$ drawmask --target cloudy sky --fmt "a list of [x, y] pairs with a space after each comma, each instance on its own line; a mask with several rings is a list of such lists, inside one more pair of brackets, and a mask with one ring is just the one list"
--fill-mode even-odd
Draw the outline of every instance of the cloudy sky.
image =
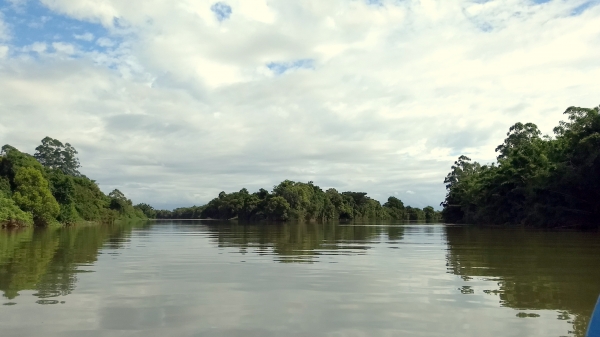
[[550, 133], [568, 106], [594, 107], [600, 103], [600, 0], [478, 0], [223, 0], [0, 0], [0, 145], [8, 143], [30, 154], [46, 135], [72, 144], [79, 152], [83, 173], [97, 181], [105, 193], [117, 187], [136, 202], [146, 202], [160, 208], [203, 204], [222, 191], [269, 189], [283, 179], [314, 182], [324, 188], [363, 191], [382, 202], [394, 194], [411, 206], [439, 205], [445, 194], [443, 180], [454, 160], [463, 153], [481, 162], [491, 162], [510, 125], [519, 122], [534, 122], [546, 133]]

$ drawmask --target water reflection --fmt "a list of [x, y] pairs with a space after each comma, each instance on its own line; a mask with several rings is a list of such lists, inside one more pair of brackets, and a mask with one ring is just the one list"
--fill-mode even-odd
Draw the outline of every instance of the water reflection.
[[238, 247], [241, 254], [251, 253], [262, 255], [276, 255], [276, 261], [283, 262], [315, 262], [320, 256], [333, 255], [363, 255], [370, 248], [372, 243], [377, 243], [379, 239], [386, 239], [390, 242], [402, 240], [405, 227], [399, 224], [385, 223], [372, 223], [368, 226], [356, 222], [340, 224], [336, 223], [311, 223], [239, 224], [235, 222], [204, 222], [207, 226], [209, 233], [209, 237], [221, 247]]
[[600, 290], [600, 236], [596, 233], [564, 233], [419, 224], [367, 223], [318, 224], [313, 223], [245, 224], [209, 221], [158, 221], [151, 223], [0, 232], [0, 286], [5, 298], [0, 309], [1, 336], [145, 336], [318, 336], [538, 336], [583, 335], [594, 301]]
[[579, 336], [584, 336], [590, 316], [600, 290], [600, 234], [594, 233], [537, 231], [523, 229], [485, 228], [461, 226], [446, 226], [446, 234], [448, 249], [447, 260], [449, 272], [461, 276], [466, 282], [479, 280], [494, 281], [498, 288], [482, 289], [490, 286], [470, 287], [465, 287], [460, 291], [464, 294], [472, 294], [479, 290], [491, 296], [497, 296], [500, 305], [518, 310], [517, 317], [526, 318], [535, 318], [540, 316], [534, 310], [556, 310], [558, 320], [567, 320], [574, 325], [570, 333]]
[[[0, 288], [5, 298], [14, 299], [23, 290], [37, 290], [33, 295], [41, 299], [35, 303], [42, 304], [57, 304], [61, 302], [49, 298], [67, 295], [74, 290], [78, 274], [89, 272], [86, 267], [95, 262], [102, 247], [110, 249], [118, 249], [126, 243], [126, 239], [134, 227], [148, 226], [148, 223], [123, 223], [125, 224], [79, 226], [53, 229], [31, 228], [0, 231]], [[9, 302], [5, 305], [13, 304]]]

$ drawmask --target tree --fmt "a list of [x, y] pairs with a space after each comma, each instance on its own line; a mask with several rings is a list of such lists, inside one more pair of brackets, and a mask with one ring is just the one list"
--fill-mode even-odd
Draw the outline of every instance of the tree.
[[56, 221], [56, 217], [60, 211], [60, 206], [53, 196], [50, 190], [48, 181], [43, 177], [40, 171], [30, 167], [19, 168], [15, 176], [16, 189], [13, 195], [13, 199], [18, 206], [24, 211], [32, 213], [34, 221], [36, 225], [46, 226]]
[[114, 189], [113, 191], [109, 193], [108, 197], [111, 199], [109, 207], [111, 209], [119, 212], [120, 213], [124, 213], [132, 210], [132, 204], [131, 200], [127, 199], [125, 195], [118, 189]]
[[512, 150], [517, 149], [524, 144], [530, 142], [534, 139], [539, 139], [541, 134], [536, 124], [528, 123], [524, 124], [519, 122], [510, 127], [505, 140], [503, 144], [500, 145], [494, 150], [499, 153], [498, 159], [506, 158]]
[[127, 199], [125, 195], [120, 190], [116, 189], [115, 189], [108, 194], [109, 198], [115, 199], [123, 201], [127, 201]]
[[141, 203], [134, 206], [134, 208], [141, 210], [145, 215], [147, 217], [151, 219], [152, 219], [156, 218], [157, 214], [157, 211], [151, 206], [145, 203]]
[[426, 215], [424, 211], [419, 208], [407, 206], [406, 209], [408, 220], [415, 221], [427, 220], [426, 219]]
[[68, 143], [64, 144], [58, 140], [48, 137], [41, 140], [42, 144], [36, 148], [36, 152], [34, 156], [44, 167], [55, 170], [61, 170], [65, 175], [77, 176], [81, 175], [78, 169], [80, 165], [78, 158], [76, 157], [77, 151]]
[[426, 222], [433, 222], [438, 220], [437, 212], [435, 211], [433, 207], [429, 206], [423, 208], [423, 210], [425, 214], [425, 218]]
[[0, 194], [0, 227], [19, 226], [28, 226], [33, 224], [33, 218], [31, 213], [25, 212], [20, 209], [14, 202], [13, 200], [4, 196]]
[[10, 198], [12, 195], [12, 193], [9, 179], [6, 177], [0, 176], [0, 197], [2, 197], [2, 196]]
[[543, 136], [534, 123], [516, 123], [510, 129], [504, 142], [495, 149], [498, 153], [497, 163], [482, 166], [464, 156], [460, 157], [445, 180], [448, 192], [444, 201], [442, 215], [446, 222], [463, 222], [503, 224], [524, 224], [548, 227], [563, 226], [577, 226], [598, 227], [598, 219], [600, 215], [600, 107], [591, 108], [569, 107], [565, 112], [569, 121], [561, 121], [554, 131], [555, 137]]
[[390, 196], [387, 201], [387, 202], [382, 206], [385, 207], [392, 218], [397, 219], [405, 219], [406, 217], [405, 211], [405, 207], [402, 201], [394, 196]]
[[266, 211], [269, 216], [269, 220], [288, 220], [288, 213], [290, 209], [290, 204], [286, 200], [286, 199], [280, 196], [274, 196], [268, 200], [266, 207]]
[[14, 191], [15, 186], [14, 179], [16, 173], [19, 168], [30, 167], [42, 172], [44, 171], [43, 166], [32, 156], [26, 153], [21, 152], [15, 148], [9, 145], [4, 145], [2, 148], [2, 155], [0, 158], [0, 175], [8, 178], [11, 187]]
[[74, 197], [75, 195], [75, 190], [74, 177], [63, 174], [61, 171], [54, 170], [48, 173], [48, 178], [50, 185], [50, 189], [52, 194], [60, 206], [60, 213], [57, 220], [65, 224], [73, 224], [80, 218], [76, 210]]

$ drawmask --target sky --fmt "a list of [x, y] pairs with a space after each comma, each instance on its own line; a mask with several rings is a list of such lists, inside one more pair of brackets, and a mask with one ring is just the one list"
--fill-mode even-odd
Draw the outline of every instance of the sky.
[[204, 204], [223, 191], [270, 189], [284, 179], [314, 183], [326, 189], [361, 191], [382, 202], [394, 195], [413, 207], [438, 206], [445, 196], [444, 178], [457, 157], [464, 154], [484, 164], [495, 161], [495, 147], [503, 142], [509, 127], [517, 122], [533, 122], [550, 135], [568, 106], [596, 107], [600, 102], [600, 0], [501, 1], [425, 0], [229, 0], [225, 1], [177, 0], [0, 0], [0, 145], [9, 144], [31, 155], [46, 135], [71, 144], [78, 150], [82, 173], [97, 181], [104, 193], [117, 187], [136, 203], [144, 202], [161, 209]]

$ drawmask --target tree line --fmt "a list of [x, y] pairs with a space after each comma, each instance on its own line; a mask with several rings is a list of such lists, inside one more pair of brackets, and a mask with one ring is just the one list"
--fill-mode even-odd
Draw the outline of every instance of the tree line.
[[104, 222], [112, 222], [118, 219], [141, 219], [146, 218], [143, 212], [132, 205], [132, 201], [126, 198], [122, 192], [115, 190], [105, 196], [95, 181], [88, 178], [79, 172], [80, 165], [75, 148], [68, 143], [64, 144], [56, 139], [45, 137], [33, 155], [22, 152], [10, 145], [3, 145], [0, 154], [0, 227], [17, 226], [46, 226], [58, 224], [72, 224], [85, 221]]
[[289, 220], [302, 221], [319, 221], [369, 219], [390, 219], [427, 221], [431, 222], [440, 220], [441, 214], [429, 206], [422, 209], [405, 205], [400, 199], [392, 196], [383, 205], [378, 201], [369, 197], [363, 192], [339, 192], [333, 187], [325, 191], [311, 181], [307, 183], [285, 180], [269, 191], [263, 188], [251, 194], [245, 187], [238, 192], [227, 193], [223, 192], [205, 205], [170, 210], [157, 210], [146, 204], [137, 205], [149, 218], [166, 219], [237, 219], [241, 221], [285, 221]]
[[507, 137], [495, 150], [498, 154], [496, 162], [484, 166], [465, 156], [460, 156], [445, 179], [447, 192], [443, 206], [442, 215], [445, 222], [458, 223], [504, 224], [521, 224], [546, 227], [576, 226], [600, 228], [600, 107], [591, 108], [569, 107], [564, 113], [568, 118], [555, 127], [553, 136], [543, 135], [534, 123], [517, 123], [510, 127]]

